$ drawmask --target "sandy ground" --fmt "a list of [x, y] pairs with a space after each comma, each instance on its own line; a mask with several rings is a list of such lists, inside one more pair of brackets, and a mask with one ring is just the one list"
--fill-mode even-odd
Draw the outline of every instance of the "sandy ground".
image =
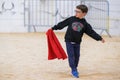
[[[80, 78], [78, 79], [76, 79], [71, 76], [70, 69], [68, 65], [68, 60], [57, 60], [59, 59], [51, 60], [47, 60], [48, 53], [47, 48], [47, 44], [46, 37], [45, 33], [27, 33], [17, 34], [10, 33], [12, 34], [5, 33], [1, 33], [0, 36], [0, 80], [120, 80], [120, 37], [114, 37], [110, 38], [106, 36], [102, 36], [105, 38], [106, 42], [104, 44], [100, 42], [98, 42], [92, 39], [85, 35], [83, 38], [83, 41], [81, 45], [81, 56], [78, 69], [80, 74]], [[66, 52], [66, 49], [63, 37], [64, 35], [60, 33], [56, 33], [56, 34], [60, 41], [62, 45]]]

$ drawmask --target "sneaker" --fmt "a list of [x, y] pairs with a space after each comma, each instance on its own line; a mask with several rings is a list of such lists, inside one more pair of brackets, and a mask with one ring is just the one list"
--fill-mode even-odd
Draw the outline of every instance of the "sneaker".
[[72, 71], [72, 76], [76, 78], [79, 78], [79, 73], [76, 71]]

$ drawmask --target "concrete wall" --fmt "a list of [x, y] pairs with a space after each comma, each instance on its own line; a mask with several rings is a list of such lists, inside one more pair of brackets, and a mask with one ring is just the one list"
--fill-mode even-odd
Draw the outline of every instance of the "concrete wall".
[[109, 0], [110, 6], [110, 31], [111, 35], [119, 35], [120, 37], [120, 14], [119, 16], [120, 10], [120, 0]]
[[[24, 0], [0, 0], [0, 32], [28, 32], [28, 28], [26, 27], [24, 27], [24, 6], [23, 4]], [[109, 0], [110, 4], [110, 33], [111, 35], [115, 35], [120, 36], [120, 25], [119, 27], [120, 23], [120, 14], [119, 16], [120, 9], [120, 5], [119, 7], [120, 3], [120, 0]], [[4, 3], [4, 8], [2, 8], [2, 6]], [[49, 28], [43, 28], [44, 30]], [[10, 4], [14, 4], [14, 7], [12, 5]], [[11, 9], [11, 10], [5, 10], [7, 9]], [[14, 8], [13, 9], [12, 9], [10, 8]]]
[[[27, 32], [27, 30], [24, 26], [24, 19], [23, 12], [24, 14], [23, 10], [24, 12], [23, 7], [23, 1], [25, 0], [0, 0], [0, 32]], [[14, 3], [14, 7], [12, 6]]]

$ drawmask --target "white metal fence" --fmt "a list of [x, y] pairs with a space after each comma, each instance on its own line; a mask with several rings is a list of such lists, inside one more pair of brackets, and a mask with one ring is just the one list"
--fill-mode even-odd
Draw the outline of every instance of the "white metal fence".
[[87, 5], [89, 9], [88, 13], [86, 17], [89, 23], [96, 29], [97, 29], [101, 30], [101, 34], [104, 31], [106, 31], [110, 37], [108, 30], [109, 32], [109, 2], [106, 0], [24, 0], [25, 4], [24, 7], [24, 19], [25, 23], [24, 21], [25, 26], [28, 26], [28, 31], [30, 32], [33, 27], [34, 31], [36, 31], [36, 27], [48, 27], [52, 26], [51, 27], [56, 24], [62, 20], [66, 19], [67, 17], [75, 15], [74, 14], [74, 10], [76, 6], [76, 5], [81, 4], [85, 4]]
[[74, 9], [76, 5], [80, 4], [81, 1], [79, 0], [25, 0], [24, 10], [25, 14], [24, 12], [25, 17], [24, 15], [24, 19], [25, 23], [24, 21], [25, 26], [26, 26], [30, 27], [28, 29], [29, 33], [31, 31], [31, 27], [34, 27], [35, 30], [35, 27], [47, 27], [55, 25], [56, 23], [70, 16], [74, 15]]

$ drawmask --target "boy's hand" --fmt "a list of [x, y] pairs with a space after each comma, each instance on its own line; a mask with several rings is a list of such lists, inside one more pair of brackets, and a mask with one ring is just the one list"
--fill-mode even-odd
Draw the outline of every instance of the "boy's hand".
[[105, 43], [105, 40], [103, 39], [100, 41], [103, 43]]

